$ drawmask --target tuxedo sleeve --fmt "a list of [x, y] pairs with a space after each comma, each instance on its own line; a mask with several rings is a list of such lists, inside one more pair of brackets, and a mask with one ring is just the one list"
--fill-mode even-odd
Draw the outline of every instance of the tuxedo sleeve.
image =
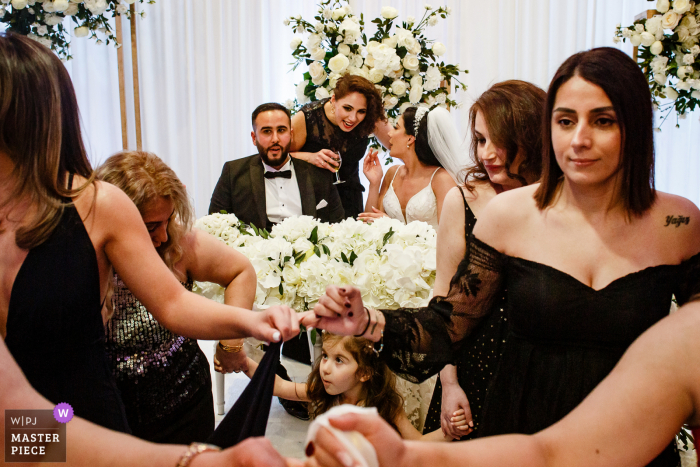
[[230, 171], [229, 164], [225, 163], [223, 168], [222, 173], [218, 181], [211, 198], [208, 212], [209, 214], [218, 213], [224, 209], [227, 213], [233, 213], [230, 177]]
[[331, 184], [330, 186], [328, 204], [328, 210], [329, 223], [336, 223], [342, 221], [345, 217], [345, 212], [341, 202], [339, 194], [335, 185]]

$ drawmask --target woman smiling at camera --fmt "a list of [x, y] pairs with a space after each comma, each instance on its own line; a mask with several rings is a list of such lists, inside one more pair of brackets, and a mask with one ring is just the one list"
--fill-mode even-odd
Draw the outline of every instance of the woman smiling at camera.
[[342, 183], [336, 185], [345, 213], [346, 217], [356, 217], [364, 209], [362, 193], [364, 189], [359, 179], [359, 162], [364, 156], [369, 143], [369, 135], [373, 133], [385, 147], [389, 147], [388, 133], [391, 129], [384, 112], [381, 96], [373, 83], [360, 76], [346, 75], [337, 80], [333, 96], [306, 105], [292, 117], [293, 141], [291, 146], [292, 156], [333, 172], [338, 172], [338, 176]]
[[[700, 211], [685, 198], [655, 191], [653, 180], [654, 159], [651, 97], [647, 83], [634, 61], [617, 49], [601, 48], [573, 55], [558, 69], [547, 94], [543, 133], [545, 140], [542, 183], [517, 189], [498, 195], [483, 209], [447, 296], [434, 298], [427, 308], [411, 314], [405, 310], [365, 311], [358, 289], [330, 287], [314, 309], [318, 318], [304, 323], [336, 333], [360, 334], [376, 342], [383, 340], [384, 358], [401, 376], [420, 381], [435, 373], [452, 360], [456, 352], [501, 297], [506, 296], [510, 328], [499, 365], [485, 403], [480, 436], [509, 433], [534, 433], [556, 422], [576, 407], [613, 368], [628, 346], [649, 327], [668, 314], [673, 294], [681, 303], [700, 288], [700, 279], [687, 271], [700, 261]], [[678, 458], [670, 445], [652, 465], [676, 466]], [[667, 216], [690, 218], [690, 223], [668, 227]]]

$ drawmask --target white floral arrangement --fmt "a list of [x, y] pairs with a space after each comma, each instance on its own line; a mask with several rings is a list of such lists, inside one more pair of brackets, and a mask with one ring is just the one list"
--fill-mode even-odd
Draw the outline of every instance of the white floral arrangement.
[[[700, 12], [693, 1], [685, 0], [658, 0], [656, 4], [656, 13], [651, 18], [638, 20], [633, 25], [625, 27], [618, 25], [615, 37], [616, 42], [629, 39], [632, 45], [639, 48], [637, 60], [649, 83], [654, 103], [664, 115], [661, 125], [674, 109], [678, 118], [685, 118], [686, 112], [694, 110], [700, 102], [700, 62], [697, 57], [700, 53]], [[659, 98], [668, 100], [664, 103], [660, 103]]]
[[[308, 66], [303, 79], [296, 87], [296, 99], [287, 101], [287, 106], [296, 112], [304, 103], [329, 97], [338, 79], [346, 73], [363, 76], [375, 84], [381, 93], [385, 109], [392, 123], [406, 107], [421, 104], [432, 107], [438, 105], [458, 106], [448, 87], [440, 86], [445, 81], [455, 84], [456, 88], [466, 90], [466, 85], [459, 81], [459, 74], [469, 72], [458, 65], [448, 64], [438, 60], [447, 50], [442, 43], [427, 39], [424, 34], [426, 26], [435, 26], [441, 18], [446, 18], [451, 12], [449, 7], [434, 8], [426, 4], [422, 18], [418, 21], [411, 16], [391, 30], [399, 13], [396, 8], [386, 6], [381, 9], [381, 17], [370, 21], [377, 25], [377, 31], [369, 40], [365, 33], [364, 15], [356, 16], [345, 0], [322, 0], [314, 23], [304, 20], [300, 15], [283, 20], [284, 24], [292, 27], [296, 33], [290, 45], [294, 59], [293, 69], [302, 64]], [[301, 35], [309, 33], [305, 41]]]
[[[258, 279], [255, 304], [260, 309], [283, 304], [300, 311], [310, 310], [325, 292], [326, 286], [333, 284], [341, 285], [352, 284], [360, 288], [365, 303], [369, 306], [386, 309], [426, 306], [432, 296], [436, 265], [436, 232], [428, 223], [415, 222], [405, 225], [397, 220], [385, 217], [368, 224], [350, 218], [336, 224], [323, 223], [309, 216], [291, 217], [273, 227], [271, 232], [245, 225], [232, 214], [212, 214], [199, 219], [194, 226], [209, 233], [245, 255], [254, 266]], [[217, 285], [208, 283], [196, 283], [196, 292], [222, 302], [224, 289]]]
[[[0, 22], [8, 23], [8, 30], [20, 34], [25, 35], [52, 49], [61, 59], [68, 60], [72, 58], [70, 54], [70, 43], [67, 39], [67, 34], [70, 35], [70, 29], [63, 21], [69, 17], [74, 25], [73, 32], [74, 37], [84, 37], [89, 36], [99, 44], [104, 43], [120, 46], [113, 32], [107, 15], [111, 13], [111, 17], [125, 14], [130, 17], [129, 5], [134, 4], [137, 0], [0, 0]], [[145, 18], [145, 12], [141, 11], [140, 16]], [[98, 32], [103, 36], [104, 40], [98, 36]], [[146, 1], [152, 4], [155, 0]], [[142, 4], [144, 0], [138, 0]]]

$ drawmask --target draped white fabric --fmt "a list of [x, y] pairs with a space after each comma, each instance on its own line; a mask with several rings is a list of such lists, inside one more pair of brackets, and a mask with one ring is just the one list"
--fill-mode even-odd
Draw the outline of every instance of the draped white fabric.
[[[206, 214], [211, 194], [225, 161], [250, 155], [256, 151], [250, 139], [250, 115], [255, 106], [266, 101], [283, 101], [294, 97], [294, 86], [301, 78], [300, 70], [290, 73], [292, 31], [281, 23], [285, 17], [299, 14], [310, 20], [316, 13], [314, 2], [295, 0], [159, 0], [155, 5], [143, 5], [148, 17], [138, 21], [140, 74], [144, 149], [154, 152], [170, 164], [187, 186], [199, 216]], [[487, 2], [474, 0], [449, 0], [439, 3], [433, 0], [433, 6], [445, 4], [452, 8], [452, 16], [428, 30], [428, 36], [446, 44], [445, 62], [457, 63], [471, 71], [463, 78], [469, 86], [467, 93], [457, 94], [463, 107], [453, 114], [462, 134], [466, 134], [468, 105], [494, 82], [515, 78], [531, 81], [545, 89], [558, 66], [572, 53], [598, 46], [614, 46], [612, 39], [616, 23], [631, 24], [635, 15], [656, 4], [643, 0], [495, 0]], [[82, 39], [73, 41], [73, 60], [68, 66], [75, 83], [92, 159], [96, 165], [121, 147], [115, 50]], [[669, 118], [657, 136], [657, 189], [682, 195], [700, 205], [700, 124], [697, 111], [675, 127], [675, 117]], [[423, 12], [424, 0], [350, 0], [354, 11], [364, 13], [366, 21], [378, 16], [382, 5], [396, 6], [402, 19], [410, 15], [419, 18]], [[132, 128], [130, 132], [130, 147], [136, 146]], [[619, 46], [631, 54], [629, 43]]]

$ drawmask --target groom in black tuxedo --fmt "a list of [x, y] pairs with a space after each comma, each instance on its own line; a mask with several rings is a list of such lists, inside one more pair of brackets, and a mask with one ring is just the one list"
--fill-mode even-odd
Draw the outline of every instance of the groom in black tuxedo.
[[292, 140], [291, 118], [288, 110], [278, 103], [266, 103], [257, 107], [252, 115], [252, 139], [258, 150], [258, 154], [226, 163], [212, 196], [209, 209], [209, 214], [224, 211], [235, 214], [242, 222], [269, 229], [289, 216], [308, 215], [325, 222], [338, 222], [344, 218], [344, 211], [336, 188], [333, 184], [333, 173], [298, 159], [292, 159], [289, 152]]

